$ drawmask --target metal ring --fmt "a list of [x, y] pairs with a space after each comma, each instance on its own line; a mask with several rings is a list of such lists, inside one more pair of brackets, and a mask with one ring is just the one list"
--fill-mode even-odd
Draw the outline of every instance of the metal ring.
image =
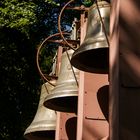
[[69, 47], [70, 48], [75, 51], [77, 49], [73, 48], [73, 46], [69, 43], [68, 42], [63, 35], [61, 29], [61, 18], [62, 14], [65, 9], [70, 3], [74, 2], [74, 0], [71, 0], [65, 4], [61, 10], [61, 11], [58, 18], [58, 29], [60, 34], [62, 38]]
[[[46, 42], [51, 38], [57, 36], [61, 35], [59, 34], [61, 33], [58, 33], [51, 35], [44, 40], [40, 45], [37, 50], [36, 57], [36, 62], [37, 66], [40, 76], [50, 84], [53, 86], [56, 86], [50, 82], [46, 77], [47, 76], [43, 76], [45, 75], [43, 74], [39, 65], [39, 55], [40, 51], [42, 48], [45, 42]], [[62, 32], [62, 34], [68, 35], [70, 33]], [[52, 77], [53, 78], [52, 76], [48, 76], [48, 77]]]

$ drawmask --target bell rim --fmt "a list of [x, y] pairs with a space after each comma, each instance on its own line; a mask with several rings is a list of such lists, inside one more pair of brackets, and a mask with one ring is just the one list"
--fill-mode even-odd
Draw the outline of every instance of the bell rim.
[[[51, 133], [49, 132], [54, 133], [54, 136], [51, 137], [55, 137], [55, 132], [57, 130], [49, 130], [45, 131], [47, 130], [41, 130], [43, 131], [36, 130], [38, 131], [30, 132], [29, 132], [25, 134], [24, 132], [24, 138], [28, 139], [29, 140], [33, 138], [37, 139], [35, 138], [39, 139], [37, 138], [41, 136], [36, 135], [34, 134], [41, 132], [46, 133], [44, 134], [48, 134]], [[45, 140], [47, 138], [46, 136]], [[26, 132], [26, 131], [25, 130], [25, 132]], [[47, 132], [48, 132], [49, 133], [47, 133]], [[41, 139], [42, 139], [42, 138], [41, 137]]]
[[[78, 69], [82, 71], [93, 73], [102, 74], [108, 74], [109, 72], [109, 65], [108, 67], [109, 63], [109, 59], [107, 58], [108, 59], [107, 62], [108, 63], [106, 67], [102, 69], [95, 67], [90, 67], [86, 65], [86, 67], [82, 62], [81, 64], [80, 58], [80, 54], [85, 53], [87, 50], [87, 48], [85, 47], [81, 47], [84, 45], [82, 44], [73, 54], [71, 59], [71, 63], [72, 65], [73, 66]], [[96, 46], [96, 42], [95, 41], [95, 45], [94, 48], [92, 43], [92, 45], [88, 45], [88, 50], [88, 51], [92, 51], [103, 50], [107, 52], [107, 55], [109, 51], [109, 47], [107, 45], [105, 46], [99, 46], [101, 47]], [[93, 61], [98, 61], [99, 60], [95, 60]], [[90, 60], [92, 61], [94, 60]], [[94, 57], [94, 54], [93, 55]]]
[[[47, 126], [43, 125], [45, 126], [40, 126], [33, 128], [29, 126], [24, 133], [24, 135], [28, 135], [29, 133], [33, 133], [43, 131], [45, 132], [50, 131], [55, 131], [56, 127], [56, 121], [55, 124], [52, 124]], [[32, 124], [31, 123], [31, 125], [32, 125]]]
[[[53, 99], [53, 98], [57, 98], [57, 97], [78, 97], [77, 93], [78, 91], [75, 91], [75, 92], [71, 93], [71, 91], [68, 92], [67, 94], [64, 94], [64, 92], [61, 91], [60, 93], [58, 92], [57, 93], [53, 93], [48, 95], [47, 97], [46, 97], [44, 102], [45, 102], [51, 99]], [[57, 94], [55, 95], [55, 94]], [[58, 94], [60, 94], [58, 95]], [[74, 93], [74, 94], [73, 93]], [[57, 95], [57, 96], [56, 96]], [[44, 104], [44, 103], [43, 103]]]
[[55, 104], [52, 104], [52, 100], [58, 101], [61, 102], [58, 100], [63, 100], [64, 98], [70, 101], [71, 100], [78, 102], [78, 96], [77, 92], [74, 94], [73, 95], [70, 91], [70, 93], [66, 94], [61, 93], [61, 96], [60, 94], [56, 96], [57, 95], [49, 94], [51, 96], [46, 97], [44, 101], [44, 106], [53, 110], [63, 112], [70, 112], [71, 113], [72, 112], [73, 113], [77, 111], [77, 103], [74, 103], [73, 101], [73, 105], [72, 109], [71, 106], [63, 106], [59, 105], [59, 106]]

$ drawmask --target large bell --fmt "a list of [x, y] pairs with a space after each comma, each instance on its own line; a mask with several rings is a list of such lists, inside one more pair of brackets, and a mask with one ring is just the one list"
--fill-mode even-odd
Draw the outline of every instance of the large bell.
[[[99, 13], [96, 4], [93, 4], [90, 8], [88, 14], [87, 28], [87, 32], [84, 40], [80, 47], [75, 51], [73, 55], [71, 60], [71, 64], [75, 67], [83, 71], [95, 73], [108, 73], [109, 65], [109, 48], [106, 37], [107, 36], [109, 35], [109, 28], [110, 10], [110, 4], [105, 1], [98, 1], [98, 6], [100, 13], [99, 15]], [[102, 20], [104, 24], [102, 24], [100, 17], [101, 14]], [[104, 28], [107, 31], [105, 32], [104, 33]]]
[[[55, 135], [56, 119], [56, 112], [53, 110], [51, 110], [43, 106], [43, 103], [45, 98], [48, 94], [47, 91], [49, 92], [55, 87], [49, 84], [50, 83], [46, 83], [42, 85], [40, 99], [38, 107], [38, 109], [34, 118], [34, 119], [30, 125], [26, 130], [24, 134], [24, 137], [29, 140], [55, 140]], [[52, 81], [50, 82], [55, 83], [55, 79], [54, 81]]]
[[[51, 94], [48, 95], [45, 100], [44, 105], [45, 106], [49, 108], [57, 111], [66, 112], [76, 112], [77, 110], [78, 89], [77, 82], [76, 82], [78, 78], [79, 70], [78, 70], [75, 68], [72, 69], [74, 70], [72, 71], [71, 65], [69, 60], [71, 57], [74, 51], [72, 50], [68, 50], [66, 54], [66, 50], [62, 55], [61, 60], [61, 65], [59, 74], [58, 79], [56, 83], [56, 85], [54, 89], [52, 90]], [[68, 58], [67, 56], [69, 56], [69, 59]]]

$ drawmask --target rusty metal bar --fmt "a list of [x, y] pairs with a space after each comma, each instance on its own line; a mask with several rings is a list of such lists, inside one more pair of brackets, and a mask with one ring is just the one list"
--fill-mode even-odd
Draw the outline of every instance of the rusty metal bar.
[[85, 119], [91, 120], [104, 121], [108, 121], [106, 119], [98, 118], [89, 117], [85, 117]]
[[[66, 45], [66, 43], [61, 39], [59, 40], [48, 40], [48, 42], [57, 43], [62, 45]], [[77, 40], [66, 39], [68, 43], [69, 42], [71, 44], [76, 45], [80, 43], [80, 42], [81, 41]]]
[[69, 10], [73, 10], [84, 11], [88, 11], [89, 9], [89, 8], [84, 6], [84, 5], [79, 6], [81, 7], [76, 6], [78, 7], [74, 6], [76, 7], [68, 7], [65, 9]]

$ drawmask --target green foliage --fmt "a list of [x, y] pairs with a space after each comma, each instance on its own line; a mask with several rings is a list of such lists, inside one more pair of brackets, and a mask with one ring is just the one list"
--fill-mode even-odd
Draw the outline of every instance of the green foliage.
[[93, 0], [81, 0], [83, 5], [87, 7], [89, 7], [93, 4]]
[[23, 32], [27, 33], [27, 32], [29, 25], [33, 25], [36, 21], [36, 17], [35, 12], [36, 7], [35, 3], [31, 2], [19, 2], [16, 0], [6, 0], [2, 2], [0, 9], [0, 27], [4, 27], [4, 26], [12, 28], [15, 28], [21, 30]]
[[[0, 98], [0, 113], [1, 111], [0, 120], [0, 140], [24, 140], [23, 135], [25, 130], [32, 121], [36, 111], [38, 105], [40, 88], [43, 82], [41, 78], [37, 69], [36, 62], [36, 56], [37, 46], [47, 37], [51, 34], [58, 32], [57, 27], [57, 21], [61, 7], [65, 4], [65, 0], [61, 0], [56, 1], [52, 0], [4, 0], [0, 2], [0, 73], [1, 77], [0, 86], [1, 91]], [[55, 53], [57, 46], [56, 44], [45, 44], [43, 49], [40, 55], [40, 65], [43, 72], [49, 74], [52, 66], [52, 59]], [[70, 24], [76, 15], [73, 11], [74, 17], [71, 13], [69, 10], [62, 20], [62, 26], [65, 31], [65, 24]]]
[[[35, 2], [31, 1], [5, 0], [0, 3], [0, 73], [1, 77], [0, 86], [1, 91], [0, 98], [0, 113], [1, 111], [0, 120], [0, 140], [24, 140], [23, 135], [26, 129], [33, 119], [38, 105], [39, 97], [38, 93], [40, 92], [40, 87], [42, 84], [41, 78], [39, 75], [36, 65], [36, 48], [39, 43], [52, 32], [56, 32], [53, 26], [52, 22], [56, 16], [52, 16], [55, 11], [52, 11], [51, 6], [46, 3], [48, 2], [37, 0]], [[46, 49], [46, 55], [41, 63], [41, 67], [42, 67], [45, 73], [50, 72], [51, 64], [51, 60], [53, 53], [52, 48], [50, 47]], [[46, 22], [48, 23], [46, 26]]]
[[[50, 6], [48, 7], [52, 8], [51, 6], [56, 6], [60, 5], [59, 4], [52, 0], [48, 0], [38, 1], [39, 0], [34, 1], [30, 0], [26, 1], [10, 0], [5, 0], [0, 3], [0, 28], [4, 27], [8, 27], [20, 30], [21, 32], [26, 33], [27, 36], [29, 36], [29, 31], [33, 25], [34, 26], [38, 21], [38, 13], [41, 19], [45, 14], [43, 11], [46, 10], [47, 13], [47, 4], [48, 4], [52, 5]], [[41, 14], [43, 15], [40, 15]]]
[[0, 30], [0, 72], [1, 78], [0, 87], [1, 91], [0, 98], [0, 113], [1, 111], [0, 119], [1, 123], [0, 124], [0, 139], [5, 140], [23, 140], [23, 134], [29, 122], [32, 119], [37, 107], [38, 99], [38, 95], [36, 94], [39, 87], [39, 76], [36, 70], [34, 59], [35, 52], [30, 46], [30, 39], [29, 41], [23, 33], [22, 35], [19, 31], [8, 28], [4, 28]]
[[46, 0], [44, 1], [50, 4], [57, 5], [55, 6], [59, 6], [61, 5], [53, 0]]

